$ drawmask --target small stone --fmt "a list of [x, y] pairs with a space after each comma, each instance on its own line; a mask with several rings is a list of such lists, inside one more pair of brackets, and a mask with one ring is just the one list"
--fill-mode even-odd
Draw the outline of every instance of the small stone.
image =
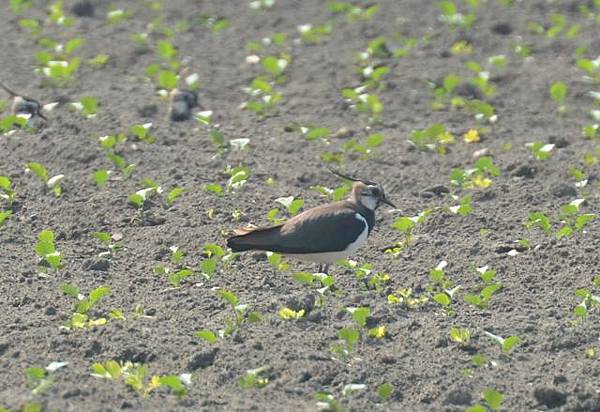
[[334, 138], [347, 138], [351, 137], [355, 134], [354, 130], [351, 129], [347, 127], [342, 127], [336, 131], [333, 135]]
[[556, 197], [562, 198], [563, 197], [576, 197], [577, 195], [577, 191], [575, 187], [565, 183], [561, 183], [556, 186], [552, 189], [552, 194]]
[[534, 390], [534, 396], [539, 403], [548, 407], [549, 408], [553, 408], [561, 406], [566, 403], [567, 395], [553, 388], [539, 387]]
[[84, 269], [88, 270], [97, 271], [104, 271], [102, 272], [108, 271], [110, 264], [109, 260], [97, 258], [92, 258], [92, 259], [85, 260], [83, 265]]
[[513, 173], [513, 176], [517, 177], [528, 178], [532, 178], [536, 175], [536, 171], [535, 167], [528, 165], [522, 165], [516, 169]]
[[215, 360], [215, 358], [218, 352], [218, 348], [211, 348], [211, 349], [203, 351], [193, 356], [188, 363], [187, 368], [190, 371], [194, 371], [198, 369], [203, 369], [209, 366], [212, 366]]
[[75, 15], [79, 17], [93, 17], [95, 12], [94, 6], [91, 1], [86, 0], [80, 1], [75, 3], [71, 8], [71, 12]]
[[512, 32], [512, 28], [510, 24], [505, 22], [502, 22], [495, 24], [491, 29], [494, 33], [502, 35], [510, 35]]
[[456, 405], [470, 405], [472, 402], [472, 398], [471, 393], [463, 389], [456, 389], [449, 392], [446, 396], [445, 403]]

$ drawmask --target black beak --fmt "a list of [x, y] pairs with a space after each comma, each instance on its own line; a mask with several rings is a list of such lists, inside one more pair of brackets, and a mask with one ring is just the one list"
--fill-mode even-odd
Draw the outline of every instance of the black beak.
[[397, 208], [392, 202], [387, 199], [387, 198], [384, 197], [380, 200], [384, 203], [394, 208], [394, 209], [398, 209]]

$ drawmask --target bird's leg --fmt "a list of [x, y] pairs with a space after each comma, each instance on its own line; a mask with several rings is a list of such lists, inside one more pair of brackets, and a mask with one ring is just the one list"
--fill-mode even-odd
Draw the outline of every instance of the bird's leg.
[[328, 264], [324, 264], [322, 268], [321, 273], [324, 273], [328, 275], [329, 270], [329, 266], [331, 265]]
[[324, 265], [320, 264], [319, 263], [317, 271], [318, 273], [322, 273], [322, 270], [323, 266]]

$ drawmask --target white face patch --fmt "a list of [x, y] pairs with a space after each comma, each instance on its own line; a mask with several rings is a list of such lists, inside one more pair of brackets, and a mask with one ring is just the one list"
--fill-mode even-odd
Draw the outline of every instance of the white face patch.
[[368, 209], [370, 210], [374, 210], [377, 208], [379, 200], [378, 198], [371, 194], [367, 195], [368, 194], [361, 194], [360, 198], [360, 202]]

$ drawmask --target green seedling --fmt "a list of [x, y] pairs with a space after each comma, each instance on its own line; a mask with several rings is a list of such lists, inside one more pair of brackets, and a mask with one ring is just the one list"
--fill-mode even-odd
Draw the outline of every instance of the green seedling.
[[29, 9], [33, 6], [33, 0], [10, 0], [9, 3], [10, 9], [16, 14], [20, 14]]
[[225, 171], [230, 177], [227, 183], [227, 191], [228, 193], [232, 192], [237, 189], [241, 188], [247, 181], [250, 175], [250, 169], [245, 166], [241, 165], [233, 168], [229, 166]]
[[366, 6], [362, 8], [346, 2], [336, 2], [329, 1], [327, 5], [328, 10], [335, 14], [343, 14], [346, 16], [348, 23], [353, 23], [359, 21], [367, 21], [371, 20], [380, 9], [379, 5]]
[[550, 96], [553, 101], [559, 106], [557, 110], [560, 115], [565, 114], [566, 110], [565, 100], [567, 96], [568, 89], [565, 83], [561, 81], [552, 84], [549, 90]]
[[149, 371], [146, 365], [129, 361], [120, 363], [113, 360], [109, 360], [103, 363], [93, 363], [91, 366], [91, 376], [100, 379], [105, 379], [115, 381], [121, 380], [128, 386], [141, 396], [146, 397], [152, 392], [162, 387], [167, 388], [181, 399], [188, 393], [184, 383], [191, 384], [191, 377], [189, 374], [173, 375], [165, 375], [161, 376], [157, 375], [152, 376], [148, 382], [147, 378]]
[[444, 313], [449, 316], [455, 315], [455, 311], [452, 305], [455, 293], [460, 289], [460, 285], [454, 287], [454, 282], [446, 276], [444, 269], [447, 265], [447, 261], [441, 261], [437, 266], [430, 271], [430, 279], [433, 283], [427, 288], [432, 297], [432, 300], [439, 304], [442, 308]]
[[498, 343], [501, 347], [503, 353], [507, 354], [511, 353], [513, 349], [521, 343], [521, 339], [517, 336], [510, 336], [503, 338], [488, 331], [484, 331], [485, 335]]
[[12, 204], [16, 201], [17, 193], [14, 184], [8, 176], [4, 176], [0, 175], [0, 199], [6, 202], [8, 207], [12, 207]]
[[25, 115], [16, 115], [10, 114], [0, 118], [0, 133], [4, 135], [9, 135], [15, 132], [19, 129], [30, 130], [29, 123], [29, 117]]
[[245, 376], [240, 379], [239, 384], [242, 389], [259, 389], [263, 388], [268, 385], [270, 379], [267, 373], [272, 369], [268, 366], [265, 366], [258, 368], [247, 371]]
[[65, 27], [71, 26], [74, 22], [74, 18], [68, 16], [64, 13], [63, 6], [63, 2], [63, 0], [56, 1], [48, 6], [49, 16], [49, 21], [54, 24]]
[[325, 196], [333, 201], [338, 201], [342, 200], [347, 197], [351, 189], [351, 185], [347, 182], [346, 182], [341, 185], [337, 187], [332, 189], [322, 186], [316, 185], [318, 186], [312, 186], [311, 189], [316, 191]]
[[49, 177], [48, 171], [42, 164], [34, 162], [26, 163], [26, 172], [33, 171], [47, 187], [49, 189], [54, 193], [57, 198], [61, 196], [63, 191], [61, 184], [61, 182], [65, 175], [60, 174], [52, 177]]
[[97, 186], [100, 187], [104, 186], [108, 181], [110, 177], [111, 173], [111, 171], [110, 170], [102, 169], [97, 169], [92, 175], [92, 179]]
[[434, 151], [442, 155], [447, 152], [447, 146], [454, 143], [455, 139], [453, 134], [447, 130], [443, 124], [434, 124], [425, 129], [416, 129], [411, 132], [408, 142], [420, 150], [429, 151]]
[[116, 8], [107, 12], [106, 17], [106, 19], [109, 24], [117, 24], [123, 22], [127, 20], [131, 17], [131, 12], [127, 10], [121, 9], [116, 9]]
[[349, 356], [350, 354], [355, 348], [360, 339], [360, 333], [358, 329], [346, 327], [341, 329], [338, 333], [338, 338], [344, 342], [342, 343], [338, 343], [331, 346], [331, 351], [335, 354], [345, 357]]
[[467, 408], [466, 412], [487, 412], [488, 408], [493, 411], [501, 410], [504, 397], [502, 393], [490, 388], [486, 388], [483, 393], [483, 399], [485, 402], [485, 406], [481, 404], [477, 404]]
[[53, 362], [44, 368], [40, 367], [30, 367], [26, 368], [25, 373], [28, 382], [28, 386], [32, 389], [31, 391], [33, 395], [39, 395], [51, 388], [54, 383], [54, 372], [68, 365], [68, 362]]
[[405, 248], [413, 241], [414, 237], [413, 233], [418, 226], [425, 221], [425, 220], [433, 211], [433, 209], [427, 209], [412, 217], [404, 216], [397, 218], [394, 222], [392, 226], [404, 235], [404, 239], [385, 249], [384, 252], [390, 254], [395, 257], [398, 257]]
[[390, 399], [394, 392], [394, 386], [390, 383], [383, 383], [377, 387], [377, 394], [381, 402], [385, 402]]
[[412, 288], [405, 288], [401, 289], [398, 289], [394, 294], [390, 294], [386, 297], [389, 304], [398, 304], [408, 309], [415, 309], [423, 305], [428, 302], [429, 298], [424, 295], [417, 296], [413, 296], [413, 292]]
[[219, 330], [219, 334], [222, 338], [230, 335], [242, 326], [246, 321], [250, 323], [256, 323], [262, 320], [262, 314], [257, 311], [248, 311], [249, 307], [245, 304], [240, 304], [237, 296], [231, 291], [224, 289], [217, 289], [216, 293], [218, 297], [222, 298], [230, 307], [234, 315], [233, 321], [230, 319], [226, 320], [226, 326], [224, 330]]
[[461, 347], [466, 347], [469, 345], [471, 334], [469, 330], [465, 328], [452, 327], [450, 330], [450, 339]]
[[592, 124], [586, 125], [582, 127], [582, 136], [586, 138], [586, 139], [595, 140], [600, 136], [600, 125], [596, 123]]
[[2, 211], [0, 209], [0, 227], [2, 227], [4, 223], [12, 214], [13, 213], [12, 210], [8, 210]]
[[318, 392], [314, 394], [314, 398], [317, 402], [316, 405], [318, 410], [326, 411], [331, 412], [349, 412], [349, 409], [343, 407], [340, 401], [336, 400], [332, 394], [325, 392]]
[[582, 70], [587, 74], [584, 76], [584, 80], [592, 84], [596, 84], [600, 83], [600, 57], [594, 60], [584, 59], [578, 59], [576, 63], [577, 68]]
[[284, 72], [286, 68], [290, 62], [290, 55], [285, 55], [281, 58], [273, 56], [267, 56], [261, 59], [261, 64], [263, 69], [267, 74], [270, 78], [278, 84], [284, 83], [286, 79]]
[[151, 126], [152, 128], [152, 123], [146, 123], [144, 124], [135, 125], [130, 128], [130, 132], [141, 141], [147, 144], [152, 144], [156, 142], [156, 137], [150, 132]]
[[51, 267], [57, 270], [63, 267], [62, 256], [56, 249], [54, 242], [55, 237], [53, 232], [50, 230], [43, 230], [38, 236], [38, 242], [35, 248], [37, 254]]
[[100, 253], [99, 252], [99, 257], [112, 256], [119, 250], [123, 248], [120, 242], [123, 236], [119, 233], [112, 235], [108, 232], [98, 231], [100, 232], [92, 232], [91, 236], [101, 242], [101, 244], [108, 250]]
[[382, 115], [384, 108], [384, 106], [378, 95], [366, 93], [367, 86], [360, 86], [354, 89], [346, 88], [342, 90], [342, 96], [350, 105], [353, 108], [360, 113], [368, 114], [368, 119], [370, 123], [379, 123], [382, 119]]
[[283, 96], [280, 92], [276, 91], [271, 83], [266, 79], [262, 77], [255, 77], [248, 87], [244, 88], [245, 92], [252, 97], [252, 100], [244, 103], [243, 107], [253, 112], [260, 117], [263, 117], [275, 111], [279, 102], [282, 100]]
[[450, 181], [452, 185], [470, 189], [478, 187], [483, 188], [487, 188], [493, 183], [490, 177], [495, 177], [500, 176], [501, 172], [499, 168], [494, 164], [492, 158], [488, 156], [481, 156], [475, 163], [471, 169], [454, 169], [450, 176]]
[[[575, 316], [575, 320], [571, 321], [572, 324], [575, 325], [582, 323], [588, 316], [591, 310], [593, 310], [598, 307], [600, 307], [600, 296], [593, 294], [589, 289], [585, 288], [580, 289], [576, 290], [575, 295], [581, 299], [580, 303], [576, 306], [573, 312]], [[596, 288], [600, 288], [600, 276], [595, 276], [593, 283]]]
[[531, 212], [525, 225], [530, 232], [533, 228], [538, 227], [543, 230], [547, 234], [551, 233], [552, 228], [552, 224], [548, 216], [542, 212]]
[[576, 167], [572, 166], [569, 170], [569, 174], [575, 179], [575, 187], [580, 188], [582, 188], [586, 186], [588, 182], [588, 177], [585, 172], [580, 169]]
[[598, 216], [593, 213], [580, 213], [580, 206], [584, 203], [585, 199], [577, 199], [567, 204], [562, 206], [560, 210], [559, 217], [563, 226], [557, 231], [556, 236], [559, 239], [566, 237], [570, 237], [578, 232], [583, 232], [586, 226]]
[[[441, 85], [438, 85], [434, 82], [428, 82], [428, 84], [434, 91], [434, 99], [431, 104], [432, 110], [441, 110], [445, 109], [448, 103], [453, 101], [453, 97], [452, 94], [455, 88], [459, 86], [461, 82], [461, 78], [458, 75], [450, 74], [445, 76], [443, 80]], [[460, 104], [457, 102], [451, 104], [454, 106]]]
[[169, 283], [176, 288], [180, 287], [183, 280], [195, 274], [194, 271], [189, 267], [182, 264], [182, 260], [186, 253], [176, 246], [172, 246], [168, 249], [171, 251], [170, 258], [171, 263], [176, 267], [172, 268], [162, 265], [155, 266], [153, 270], [156, 275], [168, 276]]
[[318, 296], [315, 306], [318, 307], [323, 306], [325, 302], [327, 294], [336, 290], [335, 279], [330, 275], [322, 273], [297, 272], [293, 275], [293, 279], [299, 283], [316, 289]]
[[358, 143], [357, 139], [352, 139], [345, 143], [343, 146], [344, 151], [351, 153], [355, 153], [360, 155], [361, 160], [367, 159], [371, 154], [373, 150], [379, 147], [384, 142], [385, 138], [382, 133], [376, 133], [368, 136], [364, 143]]
[[316, 26], [309, 24], [299, 25], [297, 29], [300, 35], [302, 42], [309, 44], [317, 44], [325, 40], [329, 36], [330, 36], [333, 30], [333, 24], [328, 22], [322, 25]]
[[83, 96], [79, 102], [75, 102], [71, 103], [71, 107], [78, 111], [87, 118], [92, 118], [97, 115], [99, 106], [96, 98], [91, 96]]
[[[290, 196], [286, 197], [282, 197], [275, 199], [275, 202], [284, 207], [289, 217], [297, 214], [304, 205], [304, 200], [300, 199], [295, 199], [294, 196]], [[283, 217], [279, 217], [280, 212], [281, 212], [280, 208], [275, 208], [270, 210], [267, 214], [267, 219], [275, 225], [282, 223], [287, 218]]]
[[202, 330], [195, 333], [195, 336], [205, 341], [210, 344], [212, 344], [216, 343], [218, 339], [216, 334], [214, 332], [204, 329], [206, 330]]
[[448, 0], [444, 0], [437, 3], [441, 13], [437, 20], [448, 25], [452, 30], [461, 29], [468, 29], [472, 26], [475, 21], [476, 17], [474, 10], [470, 13], [465, 15], [465, 14], [459, 12], [457, 7], [455, 3]]
[[97, 69], [102, 69], [108, 62], [110, 58], [110, 56], [106, 54], [102, 53], [101, 53], [88, 60], [87, 62], [92, 68]]
[[[496, 87], [489, 83], [490, 73], [488, 70], [484, 70], [482, 66], [478, 63], [473, 61], [467, 61], [465, 64], [468, 69], [475, 73], [475, 76], [469, 79], [470, 84], [480, 90], [483, 95], [487, 98], [491, 98], [496, 92]], [[499, 67], [506, 65], [506, 57], [501, 55], [502, 56], [493, 56], [488, 60], [490, 64]]]
[[476, 120], [481, 123], [486, 122], [493, 124], [497, 121], [498, 117], [495, 112], [495, 109], [490, 103], [484, 102], [476, 99], [465, 101], [466, 108], [469, 112], [473, 114]]
[[84, 329], [96, 326], [101, 326], [107, 324], [107, 319], [103, 317], [93, 319], [89, 313], [97, 304], [102, 299], [110, 294], [110, 288], [103, 286], [101, 286], [91, 291], [87, 297], [80, 293], [79, 289], [74, 285], [66, 283], [62, 285], [61, 289], [64, 294], [75, 299], [74, 307], [74, 311], [68, 323], [63, 327], [67, 330], [74, 329]]
[[542, 142], [534, 142], [532, 143], [528, 143], [527, 146], [530, 147], [532, 154], [534, 158], [541, 161], [549, 159], [552, 156], [555, 145], [553, 144], [546, 144]]
[[201, 263], [200, 269], [202, 274], [206, 279], [210, 279], [216, 272], [220, 264], [224, 270], [229, 264], [236, 254], [230, 252], [226, 253], [224, 249], [220, 246], [215, 244], [204, 244], [202, 253], [205, 258]]
[[458, 205], [449, 207], [448, 208], [449, 211], [454, 214], [457, 214], [463, 217], [468, 215], [473, 212], [472, 199], [472, 195], [467, 195], [460, 198]]
[[289, 264], [283, 260], [283, 256], [280, 254], [268, 251], [267, 253], [266, 251], [267, 259], [272, 268], [276, 270], [276, 271], [283, 272], [287, 271], [289, 268]]
[[479, 273], [480, 277], [484, 284], [480, 291], [474, 294], [467, 294], [464, 298], [466, 302], [480, 309], [486, 309], [488, 306], [490, 301], [494, 294], [502, 288], [502, 283], [492, 283], [496, 275], [496, 271], [487, 267], [489, 266], [484, 266], [476, 270]]

